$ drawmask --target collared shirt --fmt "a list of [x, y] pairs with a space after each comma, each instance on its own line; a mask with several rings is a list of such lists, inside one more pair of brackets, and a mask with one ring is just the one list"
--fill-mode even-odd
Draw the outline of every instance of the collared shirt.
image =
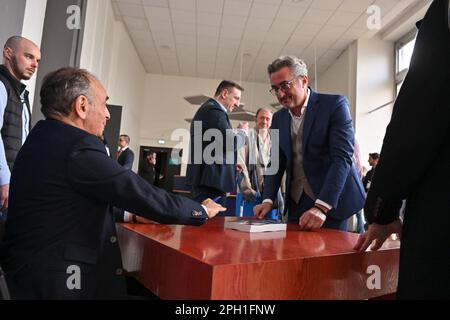
[[308, 87], [307, 92], [307, 96], [303, 105], [301, 108], [301, 115], [299, 116], [294, 115], [294, 113], [289, 108], [288, 110], [291, 116], [291, 131], [298, 132], [298, 131], [303, 120], [306, 109], [309, 102], [310, 94], [310, 90]]
[[219, 105], [225, 113], [228, 113], [227, 109], [221, 104], [218, 100], [214, 99]]
[[[9, 184], [10, 176], [11, 173], [7, 164], [5, 151], [3, 141], [0, 136], [0, 185]], [[29, 133], [30, 115], [24, 99], [25, 89], [21, 95], [21, 100], [23, 105], [22, 116], [22, 145], [23, 145]], [[7, 93], [4, 84], [0, 80], [0, 130], [3, 126], [4, 114], [6, 107], [8, 99]]]

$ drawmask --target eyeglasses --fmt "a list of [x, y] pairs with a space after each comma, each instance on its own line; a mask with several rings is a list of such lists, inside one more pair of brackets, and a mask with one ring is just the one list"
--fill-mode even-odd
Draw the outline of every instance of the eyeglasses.
[[291, 88], [292, 84], [293, 81], [299, 77], [295, 77], [288, 81], [285, 81], [278, 85], [272, 85], [272, 87], [269, 91], [272, 95], [276, 96], [278, 94], [278, 90], [280, 90], [280, 89], [284, 92], [285, 92]]

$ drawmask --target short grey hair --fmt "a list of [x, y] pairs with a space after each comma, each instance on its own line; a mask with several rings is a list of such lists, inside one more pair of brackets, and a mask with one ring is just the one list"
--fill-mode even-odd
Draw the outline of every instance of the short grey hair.
[[293, 56], [281, 56], [275, 60], [270, 64], [269, 64], [267, 69], [269, 76], [273, 73], [276, 72], [285, 67], [288, 67], [294, 77], [308, 76], [308, 72], [306, 63], [301, 59], [297, 57]]
[[58, 119], [60, 117], [68, 117], [72, 111], [72, 105], [76, 98], [82, 95], [86, 97], [91, 104], [92, 102], [92, 94], [90, 88], [91, 82], [96, 79], [93, 75], [86, 70], [72, 67], [65, 67], [47, 74], [44, 78], [40, 93], [41, 101], [41, 110], [46, 118]]

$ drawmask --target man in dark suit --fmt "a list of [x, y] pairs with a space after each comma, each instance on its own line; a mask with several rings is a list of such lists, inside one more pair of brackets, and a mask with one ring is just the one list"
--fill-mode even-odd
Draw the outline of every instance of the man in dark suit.
[[369, 157], [368, 162], [371, 167], [371, 171], [370, 169], [363, 178], [362, 180], [363, 182], [363, 187], [367, 193], [370, 188], [371, 184], [375, 170], [379, 160], [379, 154], [377, 153], [369, 153]]
[[126, 169], [131, 170], [134, 160], [134, 155], [133, 151], [129, 148], [130, 138], [127, 134], [123, 134], [119, 136], [119, 149], [117, 159], [118, 163]]
[[308, 76], [306, 64], [299, 58], [291, 56], [285, 56], [277, 59], [268, 66], [268, 71], [273, 93], [284, 108], [274, 114], [271, 129], [279, 131], [279, 144], [273, 141], [272, 148], [278, 148], [278, 152], [272, 152], [272, 156], [279, 153], [278, 159], [271, 158], [272, 165], [278, 162], [279, 170], [275, 175], [265, 175], [265, 187], [263, 195], [263, 203], [254, 208], [255, 215], [261, 218], [272, 209], [272, 204], [276, 197], [284, 171], [287, 171], [286, 205], [289, 221], [298, 221], [301, 228], [306, 230], [323, 227], [347, 230], [347, 218], [362, 209], [365, 195], [361, 182], [352, 159], [354, 148], [354, 134], [347, 99], [342, 96], [316, 93], [308, 87]]
[[97, 137], [103, 133], [106, 122], [110, 117], [106, 103], [108, 97], [100, 82], [85, 70], [74, 68], [63, 68], [48, 74], [43, 81], [41, 92], [42, 111], [47, 119], [37, 123], [17, 156], [11, 178], [9, 216], [6, 226], [5, 244], [0, 251], [0, 262], [6, 273], [11, 296], [16, 299], [95, 299], [120, 298], [124, 296], [124, 282], [121, 258], [111, 206], [130, 211], [162, 223], [199, 225], [225, 209], [208, 199], [201, 205], [184, 197], [170, 194], [149, 184], [131, 171], [125, 169], [107, 155], [103, 143]]
[[142, 161], [140, 176], [144, 179], [149, 183], [153, 185], [155, 184], [155, 178], [156, 174], [155, 170], [156, 162], [156, 152], [149, 152], [145, 157], [143, 163]]
[[[449, 251], [450, 237], [450, 125], [450, 96], [448, 92], [450, 77], [450, 5], [448, 0], [434, 0], [421, 23], [408, 73], [394, 106], [391, 121], [386, 131], [379, 162], [370, 188], [365, 206], [366, 219], [370, 225], [367, 232], [360, 236], [355, 248], [362, 251], [367, 249], [373, 241], [372, 250], [377, 250], [392, 233], [401, 233], [401, 245], [399, 279], [397, 293], [398, 299], [450, 299], [450, 255]], [[404, 198], [406, 202], [403, 225], [398, 215]]]
[[187, 183], [192, 186], [192, 191], [193, 199], [200, 202], [207, 198], [216, 199], [223, 205], [226, 200], [226, 193], [236, 191], [236, 150], [245, 143], [246, 134], [245, 130], [248, 130], [248, 123], [244, 122], [239, 124], [237, 135], [232, 131], [232, 127], [228, 117], [227, 112], [232, 112], [240, 103], [241, 93], [244, 89], [239, 85], [231, 81], [224, 80], [218, 85], [214, 98], [210, 99], [202, 105], [196, 113], [191, 124], [190, 131], [190, 161], [187, 168]]

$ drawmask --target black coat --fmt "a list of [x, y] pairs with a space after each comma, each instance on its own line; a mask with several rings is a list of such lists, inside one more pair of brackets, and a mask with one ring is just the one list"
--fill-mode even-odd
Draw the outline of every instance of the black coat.
[[[190, 162], [187, 167], [187, 183], [193, 187], [208, 187], [224, 192], [231, 192], [236, 191], [236, 150], [245, 143], [245, 134], [240, 132], [237, 136], [233, 133], [231, 124], [227, 114], [214, 99], [210, 99], [202, 105], [196, 113], [191, 124], [190, 131]], [[203, 141], [204, 133], [210, 129], [216, 129], [223, 140], [222, 149], [217, 148], [213, 154], [220, 160], [209, 165], [205, 160], [203, 156], [205, 149], [213, 142], [209, 141]], [[226, 151], [226, 144], [227, 138], [231, 143], [231, 148]], [[197, 122], [199, 130], [194, 130]], [[198, 142], [197, 151], [195, 147]], [[205, 153], [209, 154], [208, 149]]]
[[132, 168], [133, 163], [134, 159], [134, 154], [133, 152], [129, 147], [122, 152], [121, 153], [117, 160], [120, 165], [126, 169], [131, 170]]
[[376, 169], [366, 203], [365, 210], [367, 221], [385, 224], [393, 221], [397, 218], [402, 199], [406, 199], [406, 204], [401, 249], [398, 297], [414, 299], [431, 298], [450, 298], [450, 250], [450, 98], [450, 40], [449, 7], [448, 0], [434, 0], [420, 26], [409, 71], [395, 104], [391, 121], [387, 129], [378, 165]]
[[[35, 126], [17, 157], [11, 177], [9, 207], [4, 246], [1, 251], [1, 263], [7, 275], [8, 284], [13, 298], [40, 299], [68, 298], [75, 299], [121, 298], [125, 292], [119, 248], [111, 205], [163, 223], [170, 223], [200, 225], [206, 220], [207, 216], [201, 205], [184, 197], [170, 194], [163, 190], [150, 185], [146, 181], [107, 156], [103, 143], [96, 137], [82, 130], [55, 120], [43, 120]], [[69, 273], [74, 266], [81, 271], [81, 289], [68, 290]]]

